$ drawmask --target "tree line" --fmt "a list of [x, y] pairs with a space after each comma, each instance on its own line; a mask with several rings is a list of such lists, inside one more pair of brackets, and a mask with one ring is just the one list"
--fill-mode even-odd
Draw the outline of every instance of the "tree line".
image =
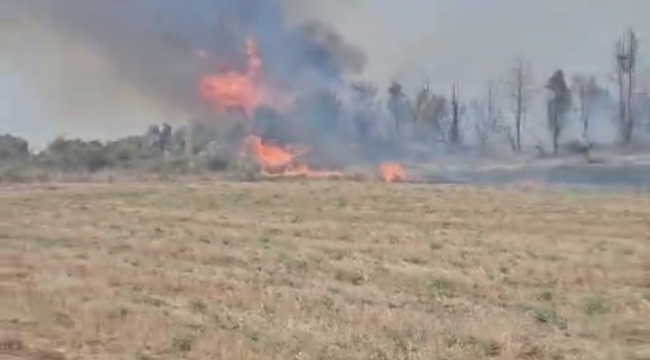
[[[613, 91], [599, 83], [594, 75], [576, 74], [569, 79], [562, 69], [555, 70], [541, 87], [536, 84], [531, 63], [523, 58], [516, 58], [504, 81], [492, 81], [488, 83], [484, 94], [464, 101], [459, 86], [453, 86], [447, 95], [434, 92], [429, 84], [425, 84], [412, 96], [407, 95], [400, 83], [394, 82], [386, 91], [385, 100], [381, 100], [379, 89], [370, 83], [353, 83], [345, 95], [329, 91], [319, 91], [301, 96], [289, 113], [279, 113], [273, 109], [262, 107], [255, 112], [253, 130], [268, 140], [283, 144], [301, 142], [307, 139], [307, 143], [330, 143], [329, 149], [340, 148], [342, 143], [358, 143], [370, 153], [416, 144], [435, 153], [436, 149], [473, 149], [483, 154], [493, 148], [505, 148], [520, 154], [525, 148], [525, 136], [538, 137], [537, 133], [528, 133], [526, 125], [530, 122], [532, 108], [540, 98], [538, 89], [543, 88], [548, 145], [535, 144], [539, 154], [551, 156], [559, 154], [567, 126], [572, 121], [581, 131], [580, 152], [590, 148], [595, 119], [610, 121], [616, 131], [616, 143], [621, 146], [631, 145], [636, 137], [642, 138], [650, 133], [650, 92], [637, 86], [637, 75], [639, 42], [634, 32], [629, 30], [616, 45], [614, 54]], [[0, 136], [0, 167], [31, 166], [65, 172], [96, 172], [104, 169], [137, 170], [158, 170], [162, 168], [220, 170], [225, 169], [236, 155], [239, 142], [249, 129], [240, 123], [227, 129], [208, 117], [174, 128], [167, 124], [150, 126], [144, 133], [106, 142], [56, 138], [43, 151], [33, 152], [26, 140], [10, 135]]]
[[[615, 86], [612, 92], [606, 85], [599, 83], [594, 74], [575, 74], [570, 79], [562, 69], [555, 70], [541, 86], [536, 84], [532, 63], [522, 58], [516, 58], [504, 81], [490, 81], [484, 94], [468, 101], [464, 104], [459, 99], [457, 85], [452, 88], [449, 96], [433, 93], [427, 83], [411, 100], [403, 93], [400, 83], [393, 83], [388, 92], [388, 106], [397, 132], [408, 124], [414, 124], [417, 132], [434, 133], [436, 138], [453, 145], [461, 144], [464, 135], [473, 135], [473, 144], [483, 148], [489, 145], [505, 145], [515, 152], [522, 152], [527, 125], [531, 122], [531, 108], [538, 102], [544, 102], [547, 134], [550, 144], [550, 153], [558, 155], [562, 139], [569, 124], [573, 121], [581, 128], [580, 140], [584, 146], [593, 146], [592, 132], [595, 119], [609, 121], [617, 133], [611, 136], [617, 145], [626, 146], [631, 145], [637, 135], [642, 141], [649, 137], [650, 125], [650, 92], [648, 87], [640, 87], [637, 82], [639, 42], [634, 32], [630, 29], [616, 44], [613, 60], [614, 70], [610, 78]], [[533, 120], [539, 123], [540, 118], [538, 114]], [[538, 138], [540, 133], [528, 134]], [[540, 96], [539, 90], [543, 90], [545, 96]], [[460, 126], [463, 122], [471, 126]], [[459, 128], [465, 130], [459, 134]], [[542, 144], [536, 144], [539, 150]]]

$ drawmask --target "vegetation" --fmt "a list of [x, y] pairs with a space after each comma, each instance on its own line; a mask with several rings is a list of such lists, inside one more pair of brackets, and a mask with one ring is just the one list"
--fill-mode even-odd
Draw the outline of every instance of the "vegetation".
[[[555, 71], [544, 86], [546, 122], [537, 120], [544, 117], [534, 111], [541, 104], [531, 62], [518, 57], [501, 82], [490, 81], [484, 94], [466, 100], [461, 97], [461, 88], [455, 85], [448, 96], [436, 93], [428, 82], [410, 98], [400, 83], [394, 81], [387, 91], [384, 105], [380, 99], [380, 89], [368, 83], [353, 83], [346, 95], [323, 90], [300, 95], [292, 109], [281, 114], [274, 109], [262, 107], [255, 112], [252, 129], [266, 140], [281, 144], [307, 143], [311, 147], [322, 147], [329, 158], [326, 163], [341, 163], [356, 157], [374, 161], [383, 155], [398, 156], [408, 148], [426, 149], [433, 159], [440, 150], [472, 149], [481, 156], [508, 148], [519, 155], [534, 146], [542, 156], [561, 156], [564, 149], [570, 154], [580, 152], [588, 162], [596, 162], [590, 155], [590, 150], [609, 141], [627, 149], [630, 145], [647, 143], [650, 139], [650, 92], [639, 85], [638, 62], [639, 40], [631, 29], [617, 42], [613, 59], [615, 66], [613, 91], [598, 82], [594, 74], [574, 74], [570, 77], [561, 69]], [[24, 180], [30, 177], [40, 178], [54, 174], [91, 174], [101, 172], [156, 172], [173, 173], [208, 172], [240, 167], [237, 155], [241, 139], [251, 129], [240, 121], [226, 126], [213, 119], [203, 119], [174, 128], [169, 125], [153, 125], [143, 134], [105, 142], [76, 139], [56, 138], [41, 152], [31, 152], [27, 140], [9, 135], [0, 136], [0, 180]], [[356, 153], [352, 153], [341, 143], [358, 145]], [[551, 151], [545, 150], [544, 143], [550, 143]]]
[[[51, 353], [45, 358], [232, 359], [286, 359], [290, 358], [381, 359], [642, 359], [647, 353], [649, 307], [647, 290], [648, 224], [650, 205], [646, 197], [549, 194], [533, 191], [479, 190], [466, 187], [394, 186], [366, 183], [291, 182], [212, 182], [59, 186], [23, 186], [1, 193], [0, 278], [1, 341], [17, 355], [38, 351]], [[50, 354], [57, 349], [64, 352], [58, 357]]]

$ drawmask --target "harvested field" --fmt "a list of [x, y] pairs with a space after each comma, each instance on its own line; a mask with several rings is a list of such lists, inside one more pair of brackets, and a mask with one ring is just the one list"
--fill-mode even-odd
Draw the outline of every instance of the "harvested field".
[[481, 189], [456, 186], [290, 181], [286, 182], [77, 185], [12, 187], [0, 191], [0, 359], [484, 359], [648, 359], [650, 351], [650, 198], [628, 195], [573, 194], [565, 192]]

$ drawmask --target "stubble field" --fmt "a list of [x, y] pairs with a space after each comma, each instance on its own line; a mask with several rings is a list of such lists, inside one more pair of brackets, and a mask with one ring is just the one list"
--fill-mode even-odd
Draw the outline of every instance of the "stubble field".
[[291, 181], [238, 183], [233, 182], [32, 186], [0, 188], [0, 359], [429, 359], [646, 359], [650, 357], [650, 202], [649, 196], [577, 194], [565, 192], [482, 189], [454, 186]]

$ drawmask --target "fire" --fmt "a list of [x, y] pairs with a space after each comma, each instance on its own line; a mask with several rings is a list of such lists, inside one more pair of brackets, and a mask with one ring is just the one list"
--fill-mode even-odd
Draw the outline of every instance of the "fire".
[[[244, 73], [233, 71], [202, 77], [200, 85], [200, 90], [202, 97], [214, 104], [217, 110], [221, 112], [231, 109], [238, 109], [243, 112], [247, 121], [252, 120], [256, 109], [261, 105], [271, 106], [278, 110], [283, 110], [293, 100], [291, 95], [262, 81], [261, 80], [262, 62], [256, 41], [250, 37], [246, 42], [247, 62], [247, 67]], [[292, 149], [265, 143], [261, 137], [251, 133], [243, 141], [241, 154], [255, 161], [260, 168], [263, 175], [273, 177], [342, 177], [343, 173], [336, 171], [328, 171], [316, 170], [299, 161], [299, 157], [307, 152], [306, 148]], [[379, 172], [382, 179], [387, 182], [394, 182], [406, 179], [404, 170], [399, 163], [385, 163], [380, 166]], [[199, 59], [208, 59], [208, 54], [199, 50], [196, 54]]]
[[249, 135], [244, 142], [251, 152], [254, 159], [262, 169], [263, 171], [272, 172], [290, 167], [292, 163], [297, 155], [289, 152], [280, 147], [264, 144], [259, 136]]
[[402, 181], [406, 179], [406, 173], [402, 166], [398, 163], [391, 162], [387, 163], [381, 163], [379, 170], [379, 174], [382, 180], [390, 183], [398, 181]]
[[267, 176], [276, 177], [280, 176], [285, 177], [337, 177], [343, 174], [336, 171], [324, 171], [311, 169], [306, 165], [298, 162], [296, 158], [305, 153], [305, 149], [301, 152], [292, 152], [281, 147], [263, 143], [261, 138], [255, 135], [250, 135], [244, 140], [245, 149], [244, 153], [250, 152], [254, 160], [260, 167], [263, 175]]
[[247, 70], [244, 74], [232, 71], [217, 75], [206, 76], [202, 79], [200, 87], [202, 96], [213, 103], [217, 109], [222, 112], [228, 109], [235, 108], [243, 110], [247, 117], [253, 116], [255, 110], [263, 101], [263, 97], [258, 85], [262, 62], [254, 39], [250, 38], [246, 42], [246, 48], [248, 59]]

